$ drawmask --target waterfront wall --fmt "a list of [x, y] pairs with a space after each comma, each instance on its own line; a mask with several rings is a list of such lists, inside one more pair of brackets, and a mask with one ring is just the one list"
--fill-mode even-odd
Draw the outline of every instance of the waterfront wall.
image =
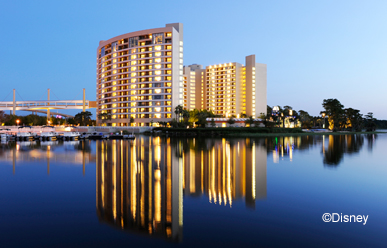
[[91, 132], [113, 133], [123, 131], [125, 130], [129, 132], [138, 133], [142, 133], [146, 131], [151, 131], [153, 127], [127, 127], [93, 126], [75, 126], [69, 127], [61, 126], [57, 126], [50, 128], [46, 127], [36, 126], [20, 128], [17, 126], [2, 126], [0, 131], [4, 131], [13, 133], [22, 132], [30, 132], [37, 133], [54, 131], [57, 132], [68, 132], [66, 131], [93, 133]]

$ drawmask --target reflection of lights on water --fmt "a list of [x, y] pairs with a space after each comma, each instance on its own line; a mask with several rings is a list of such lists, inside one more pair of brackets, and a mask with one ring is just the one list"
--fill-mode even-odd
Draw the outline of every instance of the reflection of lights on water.
[[20, 145], [18, 143], [16, 146], [16, 150], [19, 151], [20, 147]]

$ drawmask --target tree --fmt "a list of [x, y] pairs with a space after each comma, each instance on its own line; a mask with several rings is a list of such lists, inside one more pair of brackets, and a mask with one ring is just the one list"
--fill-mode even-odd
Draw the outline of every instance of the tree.
[[372, 112], [368, 112], [368, 113], [369, 114], [365, 115], [366, 123], [365, 128], [366, 126], [366, 131], [375, 131], [376, 129], [376, 123], [375, 125], [376, 118], [373, 117], [373, 113]]
[[179, 120], [177, 121], [181, 121], [181, 116], [183, 112], [183, 106], [179, 105], [175, 107], [175, 111], [174, 111], [176, 115], [176, 118]]
[[345, 125], [344, 110], [343, 111], [344, 106], [336, 99], [324, 99], [322, 105], [325, 110], [325, 113], [328, 117], [329, 125], [329, 129], [335, 131], [342, 128], [343, 124], [343, 121]]
[[267, 113], [266, 111], [268, 118], [269, 116], [269, 119], [272, 114], [273, 109], [269, 106], [267, 104]]
[[197, 116], [197, 120], [196, 124], [201, 127], [205, 128], [207, 124], [207, 120], [208, 114], [206, 112], [200, 111], [199, 111], [196, 116]]
[[6, 120], [6, 115], [4, 111], [0, 111], [0, 125], [4, 123]]
[[227, 121], [227, 122], [231, 127], [234, 123], [235, 125], [235, 119], [232, 117], [230, 117]]
[[75, 115], [74, 119], [78, 125], [79, 124], [83, 126], [86, 126], [91, 120], [92, 113], [88, 111], [84, 111], [86, 112], [81, 112]]
[[184, 126], [188, 126], [189, 124], [190, 113], [187, 109], [183, 109], [181, 114], [183, 123], [184, 123]]
[[254, 119], [251, 115], [246, 121], [245, 119], [245, 125], [250, 125], [248, 126], [252, 127], [254, 123]]
[[215, 127], [216, 125], [214, 118], [212, 118], [211, 121], [211, 127]]
[[179, 123], [174, 117], [169, 123], [171, 127], [176, 128], [179, 126]]
[[309, 113], [303, 110], [299, 110], [299, 119], [301, 123], [301, 127], [304, 128], [309, 128], [311, 127], [310, 123], [311, 125], [311, 119], [312, 117], [308, 114]]
[[163, 127], [166, 127], [168, 123], [169, 122], [161, 121], [157, 123], [159, 124], [159, 125]]
[[77, 124], [75, 120], [73, 119], [75, 118], [68, 118], [67, 121], [68, 124], [71, 125], [76, 125]]
[[351, 108], [346, 108], [348, 109], [344, 109], [344, 111], [346, 119], [346, 128], [350, 129], [353, 131], [361, 131], [363, 125], [363, 121], [362, 114], [360, 114], [360, 110], [353, 109]]

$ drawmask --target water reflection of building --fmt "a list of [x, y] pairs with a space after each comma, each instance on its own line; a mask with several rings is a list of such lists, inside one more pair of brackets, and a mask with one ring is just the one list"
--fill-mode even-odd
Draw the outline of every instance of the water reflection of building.
[[96, 202], [97, 214], [100, 220], [109, 224], [125, 230], [164, 237], [174, 241], [182, 240], [183, 212], [182, 178], [181, 171], [183, 160], [177, 156], [178, 152], [176, 147], [170, 145], [169, 139], [151, 138], [142, 136], [133, 141], [96, 141], [97, 167], [97, 176]]
[[266, 198], [267, 190], [266, 171], [267, 157], [265, 148], [254, 141], [247, 139], [239, 139], [228, 141], [225, 139], [215, 141], [213, 140], [207, 140], [203, 147], [197, 147], [193, 138], [193, 144], [183, 152], [184, 166], [184, 178], [183, 180], [184, 194], [188, 196], [198, 196], [204, 194], [208, 197], [210, 202], [221, 205], [228, 205], [232, 207], [233, 201], [244, 197], [246, 206], [255, 208], [255, 199]]

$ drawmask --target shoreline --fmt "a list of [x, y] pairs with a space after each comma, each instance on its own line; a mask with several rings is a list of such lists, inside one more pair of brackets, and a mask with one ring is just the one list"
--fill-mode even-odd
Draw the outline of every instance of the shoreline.
[[370, 132], [364, 132], [366, 131], [358, 132], [345, 131], [333, 132], [302, 132], [301, 130], [291, 129], [269, 129], [265, 128], [253, 130], [253, 129], [244, 130], [243, 128], [226, 128], [228, 129], [218, 128], [214, 129], [214, 128], [209, 129], [205, 128], [201, 129], [192, 129], [170, 128], [157, 128], [151, 132], [142, 133], [146, 135], [169, 136], [199, 137], [207, 136], [214, 137], [214, 136], [235, 137], [262, 137], [285, 136], [296, 136], [337, 135], [367, 134], [380, 134], [387, 133], [387, 130], [378, 130]]
[[320, 135], [343, 135], [362, 134], [377, 134], [386, 133], [387, 135], [387, 132], [374, 131], [372, 132], [314, 132], [294, 133], [246, 133], [230, 134], [226, 135], [235, 137], [239, 136], [248, 137], [264, 137], [283, 136], [307, 136], [311, 135], [315, 136]]

